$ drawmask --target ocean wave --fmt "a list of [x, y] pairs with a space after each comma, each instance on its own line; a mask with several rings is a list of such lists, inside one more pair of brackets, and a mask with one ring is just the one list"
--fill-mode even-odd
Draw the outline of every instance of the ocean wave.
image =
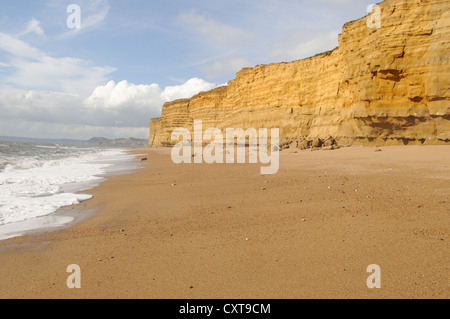
[[[62, 188], [68, 185], [77, 185], [80, 190], [84, 184], [101, 180], [109, 167], [113, 164], [112, 158], [123, 154], [119, 151], [111, 151], [88, 149], [72, 149], [62, 154], [55, 153], [50, 154], [43, 149], [44, 153], [38, 154], [30, 152], [21, 159], [17, 152], [10, 155], [10, 159], [1, 161], [3, 168], [0, 172], [0, 217], [0, 225], [34, 218], [51, 214], [61, 207], [78, 203], [83, 200], [89, 199], [91, 195], [83, 194], [65, 193]], [[111, 163], [100, 162], [106, 155]]]

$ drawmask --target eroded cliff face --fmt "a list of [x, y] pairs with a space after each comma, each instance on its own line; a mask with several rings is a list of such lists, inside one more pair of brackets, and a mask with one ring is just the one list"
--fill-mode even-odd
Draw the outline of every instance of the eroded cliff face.
[[301, 148], [310, 147], [314, 141], [316, 146], [322, 143], [343, 145], [446, 144], [450, 144], [450, 0], [387, 0], [377, 5], [381, 10], [381, 27], [368, 27], [367, 17], [345, 24], [339, 39], [339, 47], [331, 52], [307, 59], [292, 62], [257, 66], [241, 70], [227, 86], [201, 93], [189, 99], [174, 101], [164, 105], [160, 119], [152, 119], [150, 123], [150, 146], [169, 146], [178, 142], [171, 140], [171, 132], [180, 126], [193, 131], [193, 120], [203, 120], [203, 130], [214, 127], [224, 131], [228, 128], [280, 128], [280, 144], [294, 144]]

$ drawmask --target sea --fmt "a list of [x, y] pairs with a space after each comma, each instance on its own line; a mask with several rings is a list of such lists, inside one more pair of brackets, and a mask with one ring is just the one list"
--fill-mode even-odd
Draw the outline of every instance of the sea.
[[132, 155], [125, 149], [91, 146], [0, 141], [0, 240], [16, 237], [31, 232], [54, 228], [62, 227], [73, 222], [77, 216], [70, 216], [57, 214], [58, 209], [65, 206], [75, 205], [92, 198], [91, 194], [87, 191], [105, 181], [107, 176], [127, 173], [139, 168], [139, 163], [136, 159], [136, 155]]

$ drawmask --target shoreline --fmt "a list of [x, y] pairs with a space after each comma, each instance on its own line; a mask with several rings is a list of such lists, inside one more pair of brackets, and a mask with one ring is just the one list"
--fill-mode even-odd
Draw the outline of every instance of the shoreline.
[[[0, 232], [4, 237], [0, 237], [0, 243], [6, 240], [29, 235], [54, 231], [68, 228], [88, 218], [94, 213], [92, 208], [88, 213], [82, 213], [79, 208], [79, 204], [93, 199], [93, 195], [89, 192], [108, 180], [111, 176], [124, 175], [130, 174], [140, 169], [138, 158], [139, 154], [135, 149], [123, 149], [124, 154], [127, 158], [119, 160], [121, 163], [110, 163], [106, 160], [97, 159], [93, 163], [103, 163], [112, 165], [105, 169], [105, 172], [97, 176], [100, 179], [86, 182], [67, 184], [61, 186], [63, 193], [72, 193], [82, 195], [88, 195], [92, 197], [82, 201], [77, 204], [62, 206], [52, 213], [47, 215], [8, 224], [0, 225], [0, 228], [6, 228]], [[131, 160], [129, 156], [135, 157]]]
[[[4, 288], [0, 289], [0, 298], [214, 298], [237, 299], [270, 298], [445, 298], [447, 293], [448, 259], [445, 252], [449, 234], [448, 215], [448, 190], [450, 148], [446, 146], [393, 146], [376, 153], [372, 147], [344, 148], [332, 151], [284, 151], [280, 153], [280, 172], [272, 177], [259, 175], [260, 165], [243, 164], [229, 165], [188, 164], [176, 165], [170, 162], [170, 149], [138, 149], [140, 156], [148, 158], [141, 169], [127, 175], [113, 175], [96, 187], [87, 191], [95, 198], [61, 210], [90, 211], [92, 215], [67, 228], [0, 241], [0, 282]], [[366, 287], [367, 265], [380, 264], [382, 271], [382, 289], [371, 290]], [[71, 290], [66, 285], [68, 264], [79, 264], [82, 272], [82, 288]]]

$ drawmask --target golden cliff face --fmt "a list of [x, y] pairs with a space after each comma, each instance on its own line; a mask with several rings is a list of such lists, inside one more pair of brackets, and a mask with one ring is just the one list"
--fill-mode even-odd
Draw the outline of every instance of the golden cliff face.
[[389, 145], [394, 144], [448, 144], [450, 140], [450, 0], [386, 0], [378, 5], [381, 10], [381, 27], [369, 27], [366, 17], [344, 25], [339, 41], [339, 47], [331, 52], [307, 59], [292, 62], [257, 66], [241, 70], [227, 86], [201, 93], [189, 99], [174, 101], [164, 105], [160, 119], [152, 119], [150, 123], [150, 146], [169, 146], [175, 144], [171, 139], [171, 132], [180, 126], [193, 131], [193, 120], [203, 120], [203, 130], [214, 127], [223, 130], [227, 128], [280, 128], [280, 144], [295, 143], [301, 148], [309, 147], [313, 141], [344, 145], [357, 144]]

